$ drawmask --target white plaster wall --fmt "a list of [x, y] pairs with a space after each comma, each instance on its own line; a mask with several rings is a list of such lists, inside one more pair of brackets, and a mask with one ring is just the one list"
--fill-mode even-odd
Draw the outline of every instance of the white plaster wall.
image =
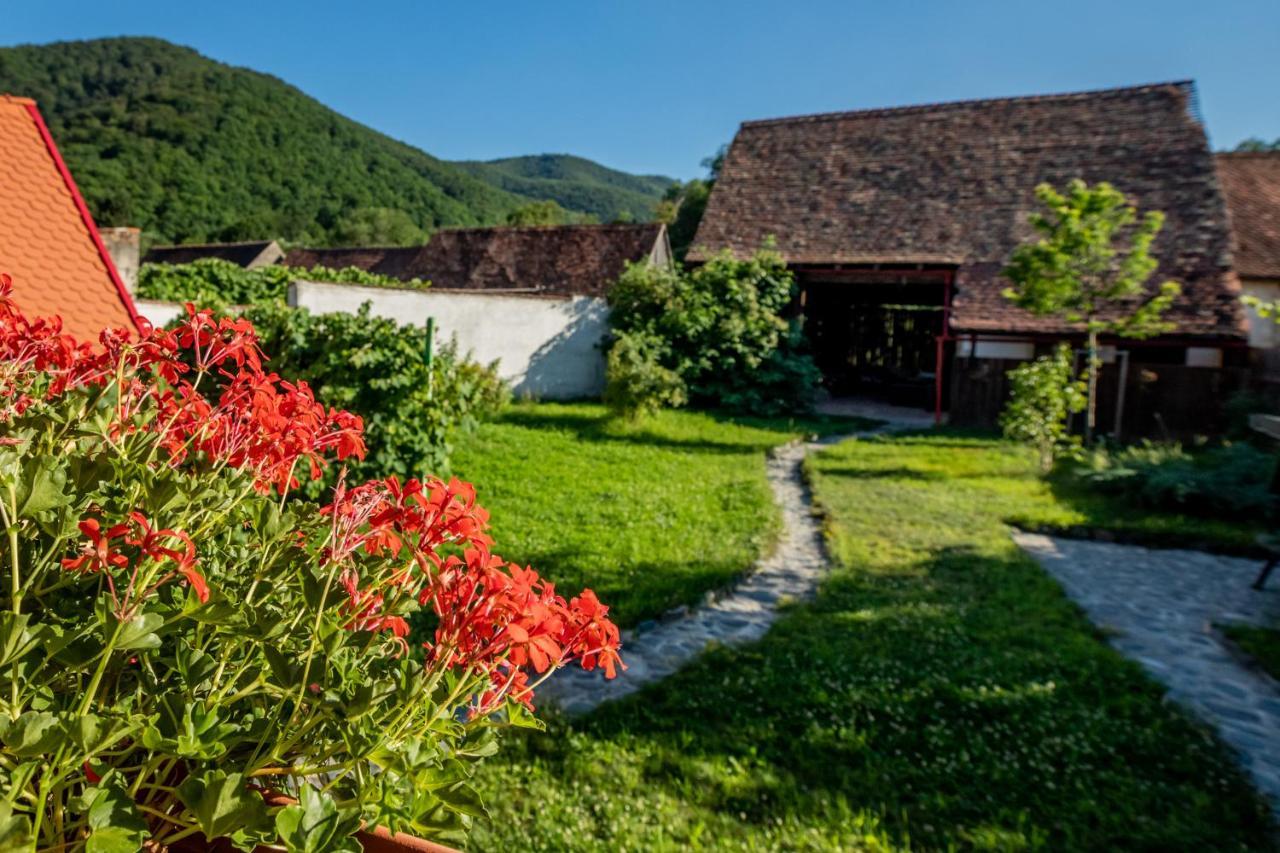
[[608, 329], [608, 307], [603, 299], [587, 297], [554, 298], [457, 291], [412, 290], [300, 281], [291, 284], [288, 304], [318, 313], [358, 311], [362, 304], [369, 301], [373, 315], [391, 318], [403, 323], [424, 325], [428, 317], [435, 317], [437, 341], [456, 339], [460, 350], [483, 364], [497, 360], [500, 375], [510, 383], [516, 395], [550, 399], [568, 399], [600, 395], [604, 382], [604, 358], [598, 345]]
[[150, 322], [157, 328], [163, 327], [178, 316], [185, 316], [185, 308], [183, 304], [177, 303], [135, 298], [134, 302], [138, 313]]
[[999, 341], [987, 340], [978, 340], [975, 344], [970, 338], [960, 338], [957, 342], [957, 356], [993, 359], [1010, 359], [1029, 360], [1035, 357], [1035, 344], [1030, 341], [1006, 340]]

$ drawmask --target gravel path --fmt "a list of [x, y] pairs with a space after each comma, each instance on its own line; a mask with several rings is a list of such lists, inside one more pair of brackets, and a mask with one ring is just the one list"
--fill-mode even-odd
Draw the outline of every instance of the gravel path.
[[1262, 564], [1258, 561], [1184, 550], [1160, 550], [1015, 532], [1014, 540], [1061, 583], [1067, 593], [1108, 636], [1113, 647], [1138, 662], [1169, 688], [1169, 696], [1187, 706], [1216, 728], [1222, 739], [1234, 748], [1280, 818], [1280, 684], [1230, 651], [1212, 626], [1225, 623], [1274, 624], [1280, 619], [1280, 585], [1274, 582], [1262, 592], [1249, 588]]
[[874, 434], [884, 428], [808, 443], [795, 442], [776, 449], [767, 459], [767, 476], [776, 501], [782, 512], [783, 532], [775, 553], [759, 562], [751, 574], [718, 596], [709, 596], [708, 603], [663, 622], [642, 624], [636, 630], [623, 632], [622, 656], [629, 669], [610, 682], [597, 673], [570, 668], [555, 674], [538, 691], [538, 700], [553, 702], [570, 715], [588, 712], [602, 703], [631, 694], [647, 684], [665, 678], [699, 655], [711, 643], [732, 646], [760, 640], [776, 619], [778, 605], [785, 599], [802, 599], [810, 596], [828, 567], [820, 520], [815, 516], [810, 495], [802, 473], [803, 460], [810, 450], [851, 438]]

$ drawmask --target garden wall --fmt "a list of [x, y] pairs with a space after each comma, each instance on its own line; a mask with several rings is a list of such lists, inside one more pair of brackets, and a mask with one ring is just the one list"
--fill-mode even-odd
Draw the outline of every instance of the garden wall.
[[162, 328], [175, 319], [186, 316], [184, 305], [174, 302], [147, 299], [135, 298], [134, 303], [139, 314], [158, 328]]
[[438, 341], [456, 339], [460, 350], [483, 364], [498, 360], [500, 375], [510, 383], [516, 395], [548, 399], [569, 399], [599, 396], [604, 386], [604, 359], [599, 345], [608, 328], [608, 307], [603, 299], [587, 297], [566, 298], [462, 291], [398, 289], [302, 281], [290, 285], [289, 304], [315, 313], [356, 312], [367, 301], [374, 315], [392, 318], [404, 323], [425, 324], [427, 317], [435, 317]]

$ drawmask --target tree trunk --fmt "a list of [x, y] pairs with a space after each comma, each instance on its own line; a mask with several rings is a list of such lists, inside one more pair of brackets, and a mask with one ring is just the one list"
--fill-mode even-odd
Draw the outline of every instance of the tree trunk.
[[1097, 332], [1091, 329], [1088, 333], [1087, 352], [1087, 398], [1086, 421], [1084, 442], [1086, 446], [1092, 446], [1096, 424], [1097, 396], [1097, 382], [1100, 363]]

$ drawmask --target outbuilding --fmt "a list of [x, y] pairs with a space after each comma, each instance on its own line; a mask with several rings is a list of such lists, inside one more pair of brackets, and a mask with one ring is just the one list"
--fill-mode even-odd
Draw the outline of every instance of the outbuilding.
[[1100, 422], [1123, 434], [1192, 434], [1213, 429], [1224, 400], [1248, 381], [1247, 329], [1223, 196], [1190, 81], [1109, 90], [865, 110], [745, 122], [733, 139], [688, 258], [699, 263], [724, 250], [742, 257], [769, 243], [782, 253], [800, 283], [798, 309], [832, 395], [871, 395], [949, 415], [954, 423], [993, 424], [1006, 398], [1005, 371], [1065, 340], [1080, 340], [1081, 328], [1014, 308], [1003, 295], [1002, 271], [1015, 247], [1034, 236], [1027, 219], [1036, 208], [1035, 187], [1044, 181], [1060, 188], [1073, 178], [1114, 184], [1142, 210], [1163, 210], [1167, 219], [1153, 249], [1160, 265], [1150, 285], [1173, 278], [1183, 290], [1166, 317], [1175, 327], [1167, 334], [1147, 341], [1107, 340]]

